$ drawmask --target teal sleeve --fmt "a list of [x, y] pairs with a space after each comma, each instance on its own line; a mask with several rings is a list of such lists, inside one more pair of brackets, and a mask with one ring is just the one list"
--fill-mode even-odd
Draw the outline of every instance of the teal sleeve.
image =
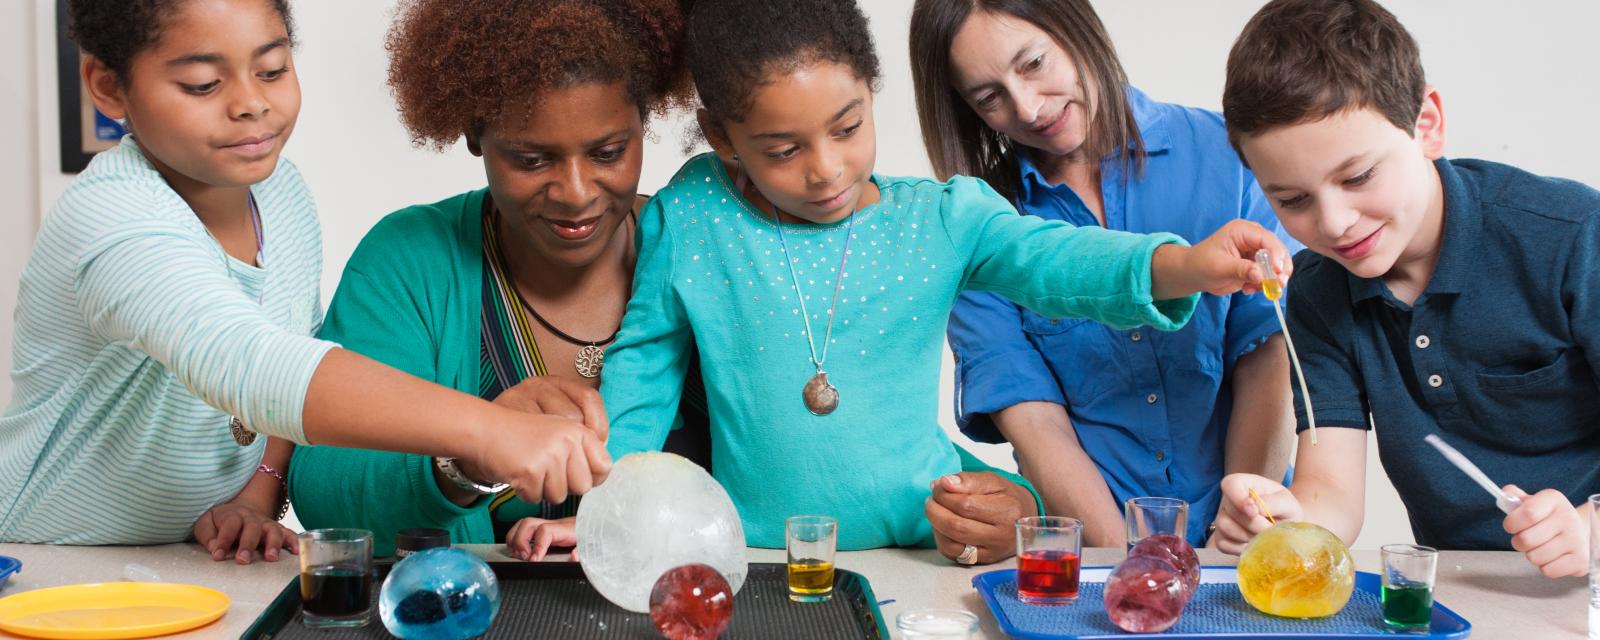
[[[398, 529], [428, 526], [450, 530], [453, 543], [492, 543], [494, 539], [484, 500], [464, 509], [444, 497], [433, 478], [431, 458], [421, 455], [330, 447], [297, 447], [290, 468], [288, 491], [297, 515], [305, 528], [350, 527], [373, 530], [376, 554], [389, 555]], [[340, 343], [346, 348], [426, 380], [437, 381], [432, 336], [417, 305], [418, 297], [403, 289], [412, 279], [366, 275], [363, 269], [387, 274], [380, 251], [358, 251], [344, 272], [327, 313], [321, 336]]]
[[660, 450], [677, 419], [686, 374], [691, 360], [693, 338], [687, 315], [673, 284], [674, 264], [673, 243], [664, 206], [658, 198], [652, 199], [639, 214], [638, 253], [632, 296], [628, 304], [618, 338], [606, 355], [601, 391], [610, 422], [608, 449], [614, 459], [636, 452]]
[[1164, 244], [1185, 244], [1181, 238], [1169, 233], [1135, 234], [1094, 227], [1075, 227], [1067, 223], [1018, 214], [1010, 204], [979, 179], [959, 177], [949, 182], [940, 215], [958, 254], [970, 257], [964, 271], [963, 288], [995, 292], [1042, 315], [1086, 317], [1120, 329], [1144, 325], [1168, 331], [1183, 327], [1199, 300], [1198, 294], [1171, 300], [1155, 301], [1152, 296], [1151, 261], [1155, 249]]
[[960, 460], [962, 472], [991, 472], [1024, 488], [1032, 495], [1036, 506], [1038, 515], [1046, 515], [1041, 496], [1032, 484], [1022, 476], [987, 464], [959, 445], [954, 445]]

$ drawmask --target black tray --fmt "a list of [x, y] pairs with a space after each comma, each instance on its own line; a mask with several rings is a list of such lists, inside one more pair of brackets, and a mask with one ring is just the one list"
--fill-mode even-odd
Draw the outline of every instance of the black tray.
[[[490, 563], [500, 582], [501, 606], [492, 626], [482, 639], [536, 637], [547, 640], [603, 638], [622, 639], [661, 637], [647, 615], [631, 613], [607, 601], [590, 586], [577, 563]], [[871, 586], [863, 576], [847, 570], [836, 570], [834, 598], [825, 603], [795, 603], [788, 600], [785, 564], [751, 563], [749, 576], [735, 599], [734, 615], [723, 637], [732, 640], [743, 638], [826, 640], [886, 640], [889, 636]], [[382, 579], [392, 564], [378, 565], [369, 624], [358, 629], [314, 630], [302, 625], [298, 575], [293, 579], [242, 637], [253, 640], [270, 638], [330, 640], [392, 638], [379, 619], [376, 601]]]

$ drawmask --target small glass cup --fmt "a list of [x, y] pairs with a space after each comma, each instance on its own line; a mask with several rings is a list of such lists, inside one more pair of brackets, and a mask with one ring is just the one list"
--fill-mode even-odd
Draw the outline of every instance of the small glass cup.
[[937, 639], [942, 640], [969, 640], [976, 637], [979, 627], [978, 617], [970, 612], [952, 609], [923, 609], [900, 613], [895, 623], [903, 640]]
[[1160, 534], [1170, 534], [1182, 539], [1187, 539], [1187, 525], [1188, 503], [1182, 499], [1161, 497], [1134, 497], [1125, 502], [1126, 543], [1129, 550], [1143, 538]]
[[785, 519], [788, 591], [790, 600], [797, 602], [824, 602], [831, 599], [834, 583], [834, 563], [837, 541], [837, 520], [829, 516], [795, 516]]
[[1384, 570], [1382, 575], [1381, 612], [1386, 626], [1392, 630], [1414, 632], [1426, 632], [1430, 626], [1438, 551], [1432, 547], [1409, 544], [1392, 544], [1381, 547], [1381, 554]]
[[372, 532], [361, 529], [317, 529], [298, 534], [298, 546], [301, 571], [302, 622], [309, 628], [358, 628], [367, 624], [373, 600]]
[[1018, 599], [1026, 604], [1057, 605], [1076, 601], [1079, 591], [1082, 521], [1073, 518], [1049, 516], [1032, 516], [1018, 519], [1015, 524], [1017, 540], [1017, 571]]
[[1590, 593], [1589, 602], [1589, 640], [1600, 640], [1600, 493], [1588, 497], [1588, 503], [1591, 509], [1589, 551], [1590, 549], [1589, 580]]

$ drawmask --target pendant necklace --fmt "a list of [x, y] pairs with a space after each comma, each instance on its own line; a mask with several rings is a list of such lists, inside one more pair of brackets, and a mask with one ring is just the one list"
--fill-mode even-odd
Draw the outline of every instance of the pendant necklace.
[[803, 387], [802, 396], [806, 408], [815, 415], [824, 416], [832, 413], [838, 406], [840, 399], [839, 391], [828, 381], [827, 374], [823, 367], [827, 355], [835, 313], [847, 261], [850, 238], [856, 212], [852, 211], [846, 224], [845, 237], [839, 268], [836, 275], [835, 288], [830, 306], [822, 353], [819, 358], [814, 342], [814, 338], [805, 304], [805, 297], [799, 285], [793, 262], [787, 248], [784, 224], [774, 203], [773, 215], [785, 261], [789, 267], [792, 282], [799, 302], [801, 315], [806, 327], [806, 337], [811, 354], [811, 361], [817, 371]]
[[606, 339], [599, 341], [586, 341], [570, 336], [555, 327], [538, 313], [526, 300], [518, 287], [511, 287], [522, 306], [541, 326], [559, 338], [569, 343], [582, 346], [575, 357], [574, 365], [578, 373], [585, 378], [597, 378], [603, 369], [604, 353], [603, 346], [615, 341], [620, 331], [620, 326]]
[[[238, 416], [232, 416], [230, 422], [230, 432], [237, 444], [242, 447], [249, 446], [255, 442], [257, 434], [246, 426]], [[257, 253], [260, 257], [259, 263], [264, 267], [264, 246], [261, 221], [256, 201], [252, 193], [247, 195], [257, 247]], [[233, 272], [225, 248], [223, 261], [230, 278], [233, 279]], [[266, 284], [264, 280], [261, 285], [261, 290], [258, 294], [258, 306], [263, 305]], [[212, 234], [213, 240], [217, 239]]]

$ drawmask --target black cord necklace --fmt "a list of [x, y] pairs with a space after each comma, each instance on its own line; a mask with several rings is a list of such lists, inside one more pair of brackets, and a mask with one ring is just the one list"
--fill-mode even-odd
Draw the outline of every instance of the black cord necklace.
[[522, 307], [545, 329], [557, 337], [571, 344], [582, 346], [575, 359], [575, 366], [579, 374], [586, 378], [595, 378], [599, 376], [603, 367], [604, 353], [602, 347], [615, 341], [620, 331], [620, 326], [606, 339], [599, 341], [587, 341], [576, 338], [558, 329], [538, 313], [527, 301], [518, 287], [513, 286], [512, 288]]
[[[552, 334], [568, 343], [581, 346], [574, 362], [577, 373], [586, 378], [595, 378], [599, 376], [603, 368], [604, 353], [603, 346], [615, 341], [620, 331], [620, 326], [606, 339], [599, 341], [587, 341], [572, 336], [557, 328], [536, 311], [523, 295], [520, 288], [508, 280], [508, 287], [517, 298], [520, 305], [535, 321]], [[495, 258], [502, 273], [510, 274], [510, 270], [504, 258], [503, 251], [497, 247]], [[492, 223], [497, 227], [500, 220], [500, 213], [497, 207], [492, 207], [492, 213], [495, 219]], [[497, 231], [495, 240], [497, 245], [499, 240]], [[486, 202], [486, 206], [493, 206]]]

